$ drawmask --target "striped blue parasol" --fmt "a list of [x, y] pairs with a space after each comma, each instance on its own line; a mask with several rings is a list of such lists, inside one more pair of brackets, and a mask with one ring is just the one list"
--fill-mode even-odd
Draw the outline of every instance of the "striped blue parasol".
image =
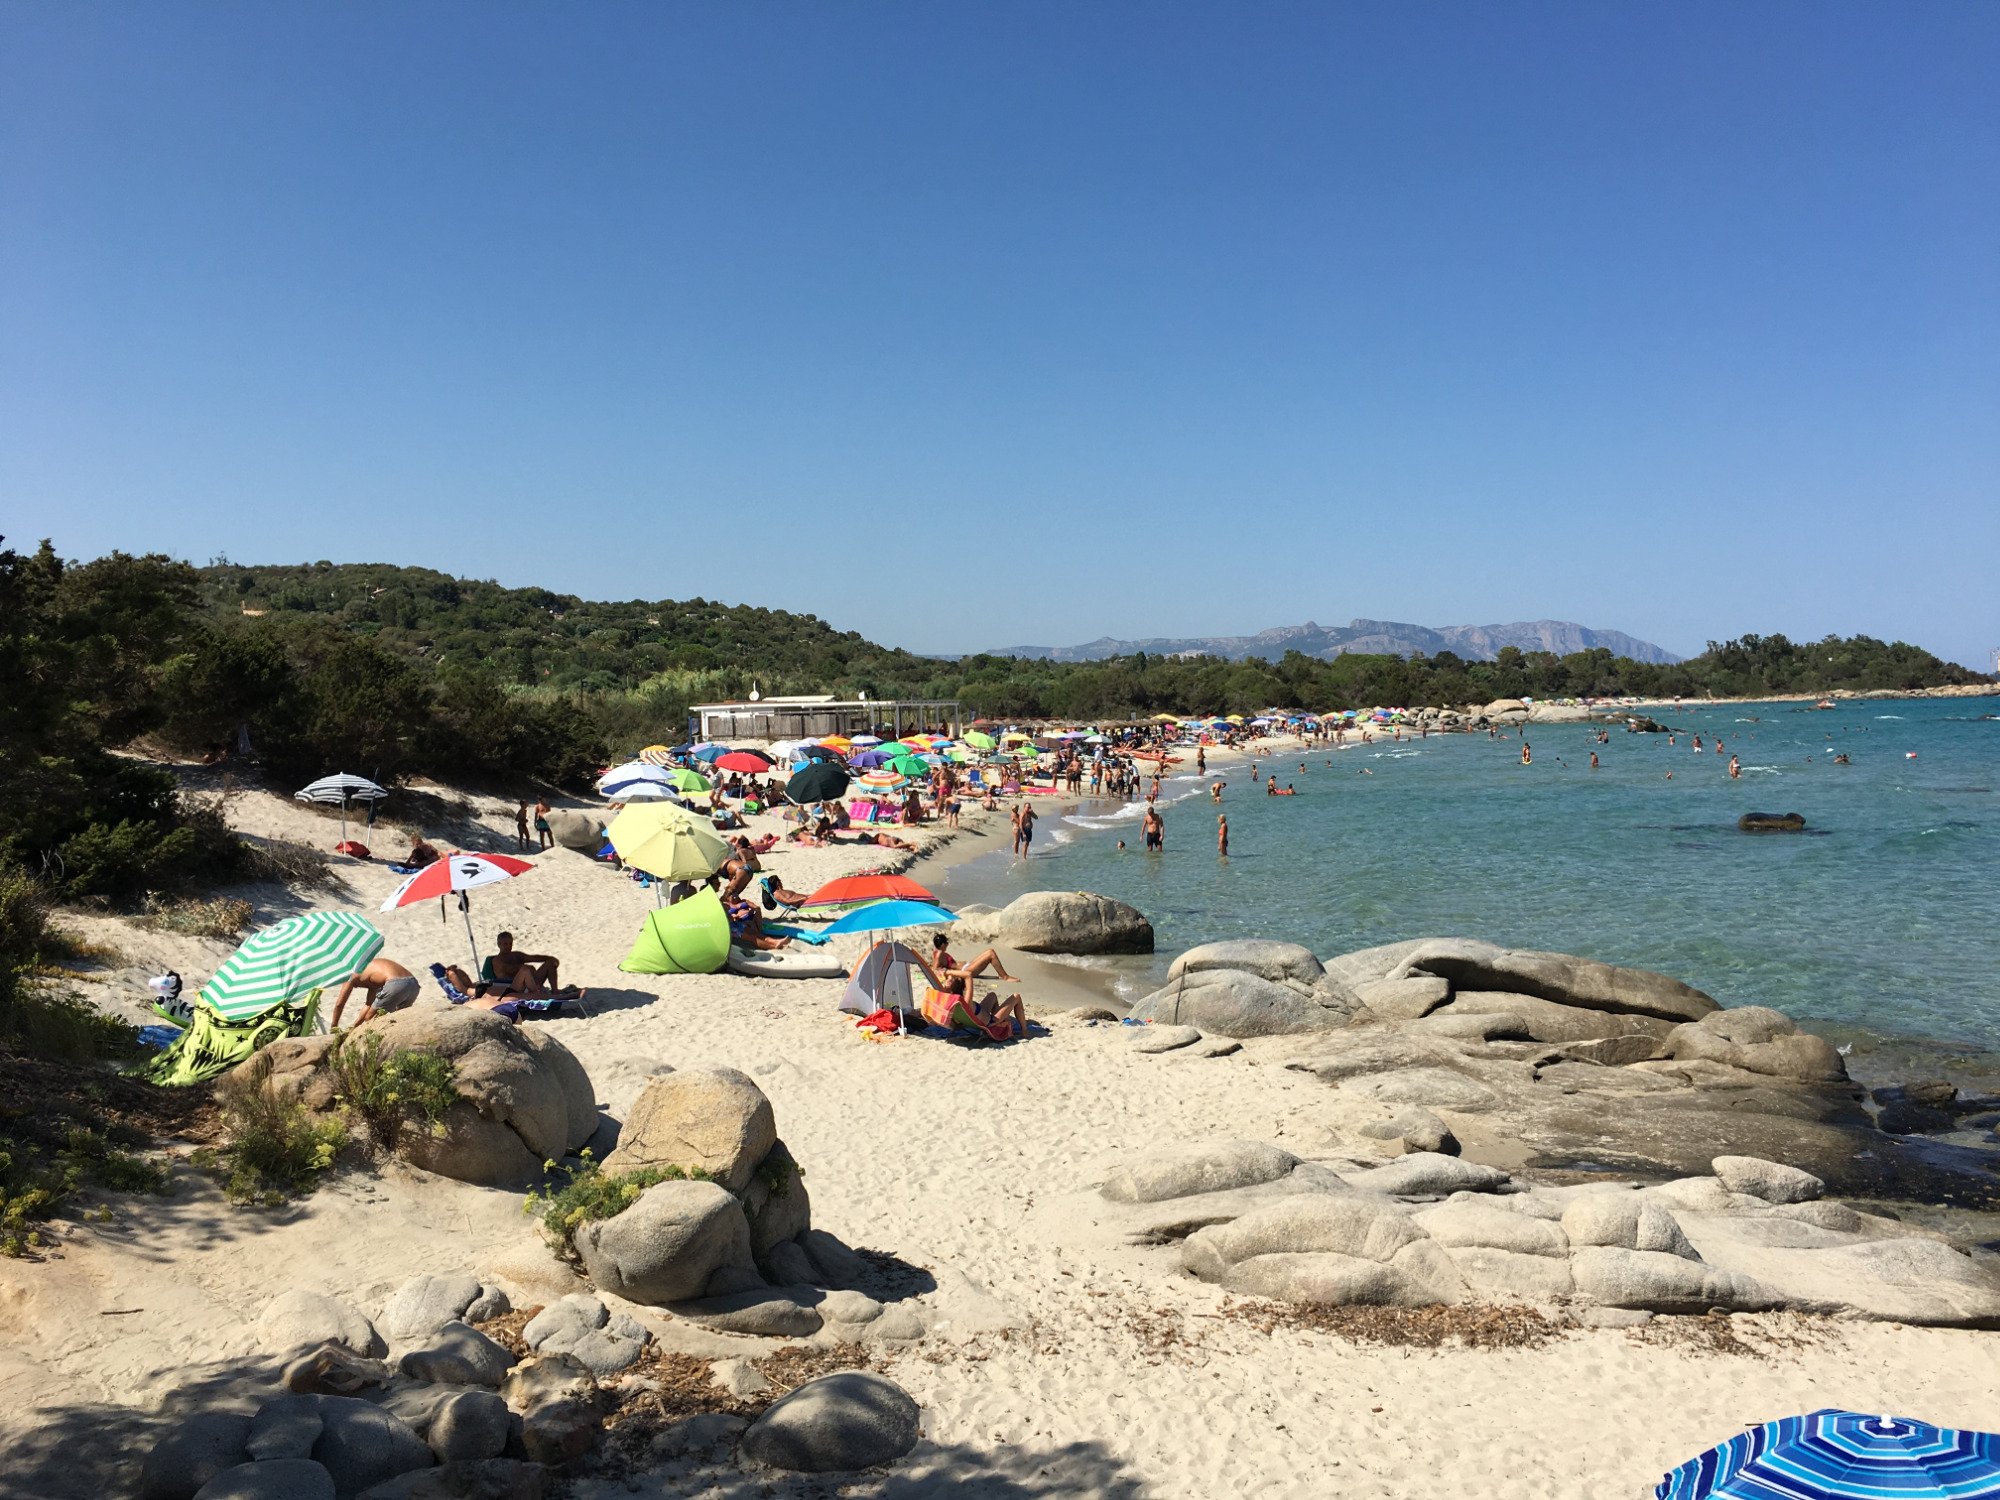
[[1690, 1460], [1666, 1475], [1654, 1491], [1656, 1500], [1904, 1500], [2000, 1500], [2000, 1434], [1939, 1428], [1918, 1421], [1829, 1409], [1761, 1424]]

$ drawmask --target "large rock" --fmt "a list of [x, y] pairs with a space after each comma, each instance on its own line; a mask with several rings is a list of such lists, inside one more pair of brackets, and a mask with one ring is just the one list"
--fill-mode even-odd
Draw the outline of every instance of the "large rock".
[[1187, 1048], [1203, 1040], [1202, 1034], [1196, 1027], [1183, 1025], [1155, 1025], [1137, 1028], [1131, 1044], [1131, 1051], [1144, 1055], [1155, 1055]]
[[1455, 1252], [1461, 1249], [1489, 1249], [1519, 1255], [1561, 1259], [1567, 1255], [1571, 1244], [1561, 1225], [1505, 1207], [1503, 1199], [1454, 1199], [1414, 1214], [1415, 1221], [1436, 1242]]
[[241, 1465], [223, 1471], [194, 1494], [194, 1500], [336, 1500], [337, 1492], [332, 1475], [320, 1464], [305, 1459], [280, 1459]]
[[1320, 960], [1308, 949], [1296, 944], [1253, 939], [1223, 941], [1200, 945], [1181, 954], [1170, 965], [1168, 977], [1175, 980], [1184, 974], [1216, 969], [1245, 971], [1271, 981], [1295, 980], [1308, 986], [1318, 983], [1326, 971]]
[[1154, 931], [1148, 919], [1133, 907], [1107, 897], [1085, 892], [1032, 892], [1019, 897], [998, 912], [961, 920], [956, 929], [969, 942], [988, 942], [1023, 952], [1074, 955], [1113, 954], [1145, 954], [1154, 951]]
[[1453, 1016], [1506, 1014], [1519, 1017], [1526, 1035], [1536, 1041], [1553, 1044], [1576, 1043], [1638, 1035], [1654, 1046], [1673, 1029], [1673, 1023], [1661, 1019], [1562, 1003], [1529, 995], [1497, 991], [1461, 990], [1454, 994], [1449, 1004], [1431, 1011], [1426, 1018], [1431, 1027]]
[[[519, 1026], [490, 1011], [448, 1006], [419, 1006], [377, 1016], [348, 1035], [377, 1036], [388, 1051], [434, 1050], [452, 1061], [459, 1100], [446, 1112], [440, 1135], [421, 1128], [402, 1131], [395, 1150], [416, 1166], [450, 1177], [487, 1186], [518, 1186], [540, 1177], [545, 1161], [563, 1158], [586, 1143], [598, 1125], [594, 1090], [576, 1057], [541, 1029]], [[335, 1037], [284, 1038], [261, 1051], [273, 1069], [263, 1087], [279, 1098], [295, 1099], [316, 1111], [336, 1108], [329, 1066]]]
[[497, 1386], [517, 1360], [507, 1348], [478, 1330], [460, 1322], [448, 1323], [401, 1358], [399, 1367], [405, 1376], [428, 1382], [467, 1385]]
[[1599, 1246], [1671, 1255], [1690, 1260], [1700, 1259], [1670, 1209], [1627, 1192], [1603, 1191], [1580, 1195], [1564, 1210], [1560, 1228], [1574, 1247]]
[[489, 1459], [501, 1456], [509, 1438], [512, 1416], [503, 1399], [494, 1392], [469, 1390], [455, 1393], [441, 1401], [433, 1412], [424, 1438], [441, 1463]]
[[323, 1430], [323, 1422], [316, 1397], [309, 1395], [290, 1395], [267, 1400], [254, 1417], [244, 1448], [253, 1461], [308, 1458]]
[[777, 1144], [776, 1122], [769, 1099], [747, 1075], [730, 1068], [687, 1069], [650, 1080], [621, 1128], [618, 1147], [604, 1160], [604, 1171], [615, 1174], [644, 1167], [701, 1170], [733, 1193], [742, 1193], [751, 1181], [753, 1172]]
[[140, 1500], [190, 1500], [210, 1479], [248, 1460], [246, 1445], [253, 1421], [248, 1415], [200, 1411], [178, 1422], [151, 1450], [143, 1463], [140, 1479]]
[[324, 1427], [311, 1456], [331, 1474], [338, 1494], [344, 1498], [408, 1471], [430, 1467], [436, 1461], [429, 1447], [404, 1421], [370, 1402], [349, 1397], [325, 1396], [317, 1398]]
[[1238, 1038], [1304, 1033], [1346, 1025], [1358, 1004], [1350, 990], [1328, 977], [1315, 986], [1268, 980], [1242, 969], [1208, 969], [1185, 974], [1137, 1003], [1130, 1012], [1131, 1019], [1194, 1026], [1203, 1032]]
[[1527, 995], [1561, 1004], [1684, 1022], [1696, 1021], [1720, 1008], [1713, 998], [1679, 981], [1652, 971], [1619, 967], [1572, 955], [1531, 950], [1504, 949], [1474, 940], [1440, 938], [1418, 947], [1390, 977], [1422, 972], [1448, 979], [1457, 991], [1493, 991]]
[[776, 1142], [753, 1172], [749, 1183], [741, 1195], [750, 1226], [753, 1255], [761, 1262], [777, 1244], [794, 1239], [811, 1227], [810, 1200], [802, 1170], [782, 1140]]
[[1523, 700], [1511, 698], [1495, 699], [1479, 712], [1486, 718], [1498, 722], [1526, 722], [1530, 712], [1529, 705]]
[[601, 1289], [645, 1304], [658, 1305], [702, 1296], [712, 1274], [726, 1266], [752, 1264], [749, 1225], [741, 1202], [717, 1182], [669, 1181], [650, 1186], [631, 1206], [612, 1218], [583, 1224], [574, 1234], [575, 1245], [592, 1281]]
[[1124, 1161], [1112, 1171], [1100, 1189], [1104, 1198], [1123, 1203], [1147, 1203], [1256, 1185], [1284, 1177], [1298, 1165], [1298, 1157], [1270, 1143], [1230, 1140], [1160, 1151]]
[[1780, 1305], [1782, 1298], [1750, 1277], [1730, 1273], [1675, 1254], [1591, 1245], [1574, 1251], [1569, 1261], [1576, 1295], [1602, 1306], [1675, 1313], [1701, 1313], [1716, 1307], [1740, 1311], [1764, 1311]]
[[675, 1316], [724, 1332], [771, 1337], [807, 1337], [820, 1331], [823, 1320], [815, 1305], [821, 1294], [809, 1287], [755, 1290], [675, 1304], [672, 1309]]
[[1822, 1038], [1798, 1030], [1796, 1023], [1783, 1013], [1764, 1007], [1751, 1006], [1718, 1011], [1669, 1031], [1661, 1046], [1661, 1056], [1674, 1059], [1714, 1062], [1760, 1074], [1811, 1083], [1832, 1083], [1846, 1080], [1845, 1063], [1836, 1049]]
[[1383, 1166], [1347, 1174], [1350, 1183], [1361, 1190], [1392, 1196], [1411, 1197], [1444, 1196], [1464, 1191], [1485, 1192], [1497, 1189], [1510, 1181], [1507, 1173], [1491, 1166], [1464, 1161], [1453, 1155], [1430, 1152], [1411, 1152]]
[[343, 1300], [317, 1292], [293, 1290], [281, 1294], [266, 1305], [253, 1330], [260, 1349], [279, 1355], [334, 1342], [367, 1357], [379, 1357], [387, 1352], [387, 1345], [367, 1317]]
[[900, 1386], [885, 1377], [865, 1371], [845, 1371], [810, 1380], [770, 1407], [744, 1433], [739, 1446], [744, 1458], [767, 1467], [807, 1473], [849, 1472], [892, 1462], [913, 1450], [920, 1436], [920, 1408]]
[[538, 1463], [512, 1458], [495, 1458], [473, 1461], [454, 1461], [429, 1470], [414, 1471], [365, 1490], [358, 1500], [542, 1500], [548, 1491], [549, 1471]]
[[1798, 1310], [1913, 1324], [2000, 1328], [2000, 1281], [1979, 1264], [1943, 1242], [1908, 1232], [1894, 1237], [1836, 1233], [1797, 1221], [1702, 1215], [1689, 1218], [1688, 1228], [1702, 1254], [1716, 1269], [1766, 1288], [1785, 1305]]
[[1417, 1019], [1430, 1014], [1451, 1000], [1451, 987], [1448, 981], [1433, 975], [1413, 975], [1401, 980], [1371, 979], [1352, 986], [1357, 998], [1374, 1016], [1390, 1019]]
[[469, 1272], [421, 1273], [404, 1284], [391, 1296], [378, 1321], [383, 1334], [401, 1343], [424, 1339], [451, 1323], [459, 1322], [482, 1293], [482, 1283]]
[[1712, 1159], [1712, 1167], [1719, 1182], [1731, 1192], [1750, 1195], [1774, 1204], [1801, 1204], [1820, 1197], [1824, 1191], [1824, 1182], [1814, 1175], [1793, 1167], [1752, 1157], [1720, 1156]]

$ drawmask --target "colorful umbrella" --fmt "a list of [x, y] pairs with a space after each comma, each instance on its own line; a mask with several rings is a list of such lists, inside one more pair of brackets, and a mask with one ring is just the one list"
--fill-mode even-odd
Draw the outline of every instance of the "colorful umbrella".
[[847, 790], [850, 778], [845, 768], [834, 762], [818, 762], [793, 775], [786, 784], [786, 796], [793, 802], [801, 805], [838, 798]]
[[936, 902], [934, 894], [917, 882], [902, 875], [879, 873], [842, 877], [820, 886], [801, 905], [802, 909], [839, 905], [857, 905], [868, 902], [902, 899]]
[[379, 908], [386, 912], [431, 899], [442, 899], [456, 893], [465, 922], [475, 971], [479, 963], [478, 949], [469, 914], [469, 898], [464, 894], [473, 888], [514, 878], [536, 868], [531, 862], [508, 855], [454, 852], [446, 855], [406, 879]]
[[661, 765], [641, 760], [635, 760], [610, 768], [598, 779], [597, 788], [600, 795], [617, 798], [626, 787], [644, 783], [671, 787], [673, 771]]
[[653, 745], [643, 748], [636, 759], [657, 766], [669, 765], [672, 753], [669, 747], [661, 745]]
[[336, 986], [366, 967], [383, 946], [383, 935], [364, 917], [351, 912], [317, 911], [294, 916], [253, 934], [219, 968], [198, 996], [224, 1022], [241, 1022], [315, 990]]
[[990, 750], [996, 748], [996, 741], [991, 735], [975, 730], [968, 730], [963, 736], [965, 743], [973, 748], [983, 750]]
[[732, 750], [714, 762], [717, 769], [752, 774], [761, 774], [770, 769], [773, 763], [770, 758], [755, 750]]
[[850, 743], [853, 747], [858, 749], [875, 746], [879, 746], [882, 742], [879, 737], [868, 734], [853, 736]]
[[905, 778], [899, 773], [886, 768], [866, 772], [858, 778], [858, 784], [876, 790], [888, 790], [898, 788], [904, 784]]
[[710, 827], [704, 828], [684, 815], [675, 817], [663, 807], [650, 805], [626, 808], [607, 828], [607, 836], [622, 861], [662, 881], [699, 880], [713, 874], [730, 856], [730, 847]]
[[665, 773], [671, 786], [682, 793], [700, 793], [709, 791], [712, 785], [710, 781], [694, 771], [684, 768], [672, 768]]
[[844, 754], [852, 748], [852, 741], [845, 736], [837, 735], [821, 737], [820, 744]]
[[917, 753], [918, 746], [911, 742], [902, 740], [880, 743], [876, 748], [879, 752], [893, 758], [899, 756]]
[[842, 759], [842, 752], [821, 744], [811, 744], [800, 747], [798, 754], [804, 760], [818, 762], [836, 762]]
[[893, 899], [861, 907], [832, 923], [823, 930], [827, 935], [888, 930], [910, 927], [943, 925], [957, 920], [952, 912], [932, 902], [907, 899]]
[[1741, 1433], [1669, 1472], [1655, 1488], [1655, 1500], [1846, 1500], [1935, 1497], [1944, 1500], [2000, 1500], [2000, 1434], [1939, 1428], [1915, 1420], [1829, 1409], [1764, 1423]]
[[692, 758], [712, 763], [730, 750], [728, 746], [713, 742], [707, 742], [693, 746], [689, 752]]

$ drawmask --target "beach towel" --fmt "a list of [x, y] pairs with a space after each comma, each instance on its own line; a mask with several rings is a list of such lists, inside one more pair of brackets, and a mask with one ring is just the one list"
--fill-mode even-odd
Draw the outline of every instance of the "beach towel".
[[282, 1003], [239, 1022], [226, 1022], [206, 1004], [197, 1003], [187, 1027], [175, 1042], [144, 1068], [144, 1076], [163, 1086], [187, 1086], [211, 1079], [242, 1062], [277, 1039], [309, 1035], [317, 1028], [321, 990], [315, 988], [296, 1004]]
[[998, 1021], [990, 1025], [980, 1022], [970, 1003], [954, 992], [928, 988], [922, 1008], [924, 1019], [931, 1024], [949, 1031], [964, 1031], [976, 1033], [991, 1040], [1002, 1041], [1011, 1039], [1011, 1029], [1007, 1023]]

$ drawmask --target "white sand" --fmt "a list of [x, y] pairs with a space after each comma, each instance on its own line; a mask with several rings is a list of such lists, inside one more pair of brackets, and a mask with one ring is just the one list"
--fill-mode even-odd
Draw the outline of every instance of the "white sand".
[[[1175, 1141], [1237, 1134], [1311, 1147], [1323, 1086], [1258, 1056], [1187, 1062], [1133, 1055], [1121, 1028], [1052, 1021], [1048, 1038], [983, 1050], [918, 1039], [869, 1044], [834, 1009], [839, 982], [623, 976], [615, 968], [651, 898], [604, 868], [558, 849], [528, 877], [473, 893], [482, 944], [503, 924], [528, 948], [562, 954], [565, 978], [591, 988], [592, 1019], [546, 1023], [586, 1064], [603, 1104], [622, 1116], [655, 1065], [731, 1065], [753, 1074], [773, 1099], [780, 1130], [806, 1171], [817, 1226], [932, 1271], [942, 1327], [892, 1369], [927, 1411], [929, 1444], [902, 1471], [842, 1485], [850, 1495], [928, 1493], [927, 1475], [975, 1473], [956, 1493], [1416, 1497], [1639, 1497], [1667, 1467], [1754, 1421], [1828, 1405], [1897, 1412], [1944, 1424], [1995, 1427], [2000, 1341], [1992, 1334], [1738, 1318], [1737, 1328], [1806, 1329], [1804, 1342], [1758, 1357], [1696, 1353], [1615, 1330], [1587, 1330], [1533, 1350], [1380, 1350], [1294, 1329], [1268, 1333], [1212, 1316], [1224, 1299], [1175, 1271], [1171, 1253], [1113, 1248], [1092, 1231], [1092, 1188], [1110, 1159]], [[193, 1172], [172, 1200], [118, 1200], [115, 1225], [76, 1225], [59, 1260], [0, 1264], [0, 1448], [58, 1407], [161, 1401], [192, 1365], [234, 1354], [263, 1300], [287, 1284], [343, 1292], [371, 1311], [409, 1274], [469, 1264], [536, 1302], [563, 1291], [567, 1275], [540, 1246], [515, 1196], [394, 1169], [347, 1174], [292, 1211], [232, 1210]], [[465, 955], [459, 915], [429, 907], [380, 917], [391, 955], [412, 966]], [[766, 866], [798, 889], [887, 859], [849, 849], [775, 853]], [[248, 831], [332, 841], [331, 825], [277, 797], [242, 800], [236, 818]], [[191, 946], [125, 930], [119, 939], [135, 962], [179, 961], [191, 978], [206, 975]], [[381, 867], [351, 866], [345, 904], [372, 913], [396, 879]], [[1025, 1326], [1012, 1333], [967, 1331], [984, 1305], [963, 1278], [990, 1293]], [[494, 848], [512, 849], [511, 811], [490, 821]], [[825, 1482], [801, 1480], [758, 1493], [828, 1493]], [[1162, 1323], [1182, 1340], [1161, 1350]]]

